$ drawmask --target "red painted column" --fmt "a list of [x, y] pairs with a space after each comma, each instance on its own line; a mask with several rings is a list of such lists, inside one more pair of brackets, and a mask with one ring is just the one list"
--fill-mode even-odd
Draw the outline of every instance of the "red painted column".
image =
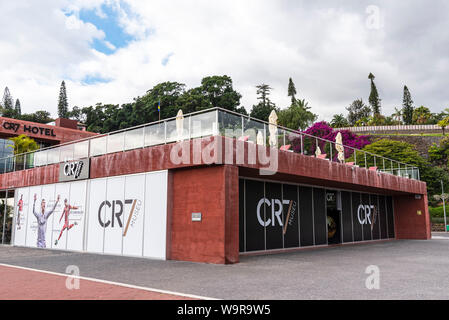
[[[169, 259], [223, 264], [228, 263], [237, 263], [239, 258], [238, 213], [238, 168], [234, 166], [223, 165], [219, 166], [177, 170], [173, 170], [172, 204], [170, 222], [171, 220], [171, 237], [169, 253]], [[202, 213], [202, 222], [196, 222], [192, 221], [192, 213]]]
[[406, 195], [402, 196], [395, 196], [394, 199], [395, 226], [396, 236], [397, 239], [421, 239], [426, 240], [431, 238], [431, 230], [430, 217], [428, 209], [428, 202], [427, 195], [421, 195], [421, 199], [416, 199], [414, 195]]

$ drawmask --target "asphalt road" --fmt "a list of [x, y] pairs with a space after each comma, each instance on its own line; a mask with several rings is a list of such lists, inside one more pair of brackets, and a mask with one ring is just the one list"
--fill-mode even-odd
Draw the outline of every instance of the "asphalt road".
[[[261, 256], [243, 256], [240, 263], [235, 265], [218, 265], [173, 261], [160, 261], [137, 258], [122, 257], [0, 246], [0, 263], [56, 272], [65, 273], [67, 266], [78, 265], [81, 276], [111, 281], [220, 299], [449, 299], [449, 236], [443, 233], [435, 235], [435, 239], [427, 241], [405, 240], [343, 246]], [[380, 271], [379, 289], [367, 289], [365, 283], [370, 274], [364, 273], [369, 265], [376, 265]]]

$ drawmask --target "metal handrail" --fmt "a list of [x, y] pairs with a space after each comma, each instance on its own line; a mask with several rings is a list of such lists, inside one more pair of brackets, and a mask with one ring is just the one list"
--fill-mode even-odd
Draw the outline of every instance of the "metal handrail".
[[[29, 154], [34, 154], [38, 152], [42, 152], [51, 150], [83, 142], [106, 137], [117, 134], [164, 123], [166, 128], [166, 123], [176, 119], [176, 116], [165, 119], [114, 131], [68, 142], [57, 145], [23, 153], [0, 158], [0, 161], [5, 161], [5, 166], [9, 158], [10, 159], [14, 159], [17, 157], [25, 157]], [[401, 164], [408, 172], [408, 168], [414, 169], [418, 169], [418, 180], [419, 178], [419, 168], [407, 164], [402, 162], [368, 152], [363, 150], [348, 146], [343, 145], [344, 148], [352, 150], [354, 153], [355, 162], [357, 162], [357, 152], [363, 152], [365, 155], [365, 168], [366, 166], [366, 155], [383, 159], [384, 166], [382, 171], [387, 171], [385, 168], [385, 160], [389, 161], [391, 165], [388, 170], [392, 171], [397, 170], [401, 173]], [[265, 126], [270, 125], [268, 122], [232, 111], [218, 107], [215, 108], [207, 109], [185, 114], [184, 117], [191, 117], [197, 115], [214, 112], [217, 112], [216, 120], [217, 124], [216, 127], [219, 128], [218, 111], [237, 116], [242, 118], [242, 135], [243, 133], [243, 120], [245, 119], [263, 124]], [[297, 131], [278, 125], [277, 128], [282, 130], [287, 133], [301, 136], [301, 152], [303, 155], [303, 136], [324, 142], [336, 145], [337, 143], [333, 141], [311, 135], [300, 131]], [[88, 157], [92, 157], [89, 142]], [[393, 168], [393, 162], [398, 164], [398, 168]], [[167, 143], [167, 138], [165, 133], [164, 139], [164, 143]], [[47, 157], [45, 165], [49, 165]], [[123, 148], [125, 152], [126, 147], [124, 144]], [[103, 154], [108, 154], [106, 145], [106, 152]], [[189, 131], [190, 129], [190, 121], [189, 123]], [[61, 161], [59, 158], [57, 162]], [[191, 133], [189, 135], [190, 138]]]

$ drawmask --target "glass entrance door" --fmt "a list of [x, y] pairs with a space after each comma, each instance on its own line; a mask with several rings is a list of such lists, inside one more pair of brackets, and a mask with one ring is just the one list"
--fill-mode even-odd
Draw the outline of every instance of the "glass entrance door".
[[341, 218], [340, 220], [341, 212], [341, 207], [340, 192], [336, 191], [327, 190], [326, 193], [327, 222], [328, 240], [328, 244], [336, 244], [341, 243]]

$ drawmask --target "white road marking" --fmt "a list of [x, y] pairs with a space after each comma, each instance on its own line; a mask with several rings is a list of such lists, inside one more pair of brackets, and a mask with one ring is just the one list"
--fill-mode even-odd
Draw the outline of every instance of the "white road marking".
[[31, 271], [43, 273], [53, 275], [65, 277], [69, 276], [73, 278], [95, 282], [113, 285], [125, 287], [129, 288], [159, 293], [173, 295], [181, 296], [194, 299], [209, 300], [219, 300], [214, 298], [195, 295], [171, 291], [139, 286], [110, 281], [93, 278], [78, 276], [67, 274], [48, 271], [31, 268], [0, 263], [0, 267], [1, 266]]

